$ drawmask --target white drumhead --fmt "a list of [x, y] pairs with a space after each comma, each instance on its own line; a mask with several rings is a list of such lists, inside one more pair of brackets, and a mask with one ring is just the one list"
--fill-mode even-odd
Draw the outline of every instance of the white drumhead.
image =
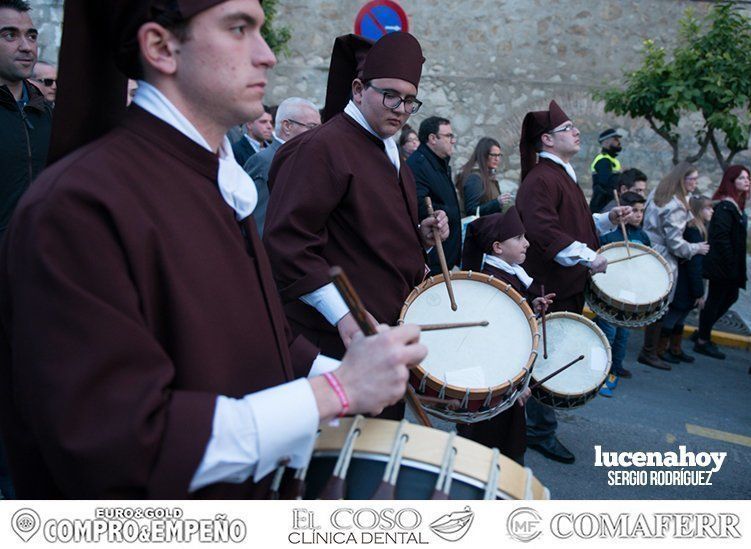
[[452, 312], [445, 283], [436, 284], [419, 295], [409, 307], [404, 319], [405, 323], [429, 324], [482, 321], [487, 320], [490, 324], [486, 327], [478, 327], [422, 332], [420, 340], [428, 349], [428, 355], [421, 365], [432, 376], [451, 385], [475, 389], [483, 389], [505, 383], [518, 375], [529, 360], [533, 346], [533, 336], [523, 310], [511, 297], [491, 284], [477, 280], [452, 279], [452, 285], [458, 309]]
[[604, 379], [610, 367], [611, 358], [609, 348], [600, 336], [602, 332], [593, 324], [565, 316], [547, 317], [546, 323], [548, 359], [544, 359], [542, 348], [538, 349], [539, 353], [534, 368], [532, 376], [536, 381], [542, 379], [583, 354], [584, 359], [555, 376], [543, 384], [544, 387], [558, 394], [583, 394], [597, 387]]
[[[649, 253], [631, 259], [608, 265], [606, 273], [599, 273], [592, 276], [592, 281], [603, 293], [620, 302], [635, 305], [644, 305], [658, 301], [665, 297], [669, 293], [671, 282], [670, 274], [656, 255]], [[621, 244], [600, 250], [609, 262], [627, 257], [627, 251], [625, 245]], [[645, 253], [643, 249], [632, 247], [632, 256]]]

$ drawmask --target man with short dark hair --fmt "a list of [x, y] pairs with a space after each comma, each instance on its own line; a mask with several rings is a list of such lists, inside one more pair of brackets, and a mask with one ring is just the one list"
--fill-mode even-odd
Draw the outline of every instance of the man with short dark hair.
[[50, 104], [54, 105], [56, 96], [57, 86], [57, 68], [55, 65], [39, 59], [35, 66], [31, 79], [43, 94], [45, 98]]
[[[456, 139], [449, 120], [432, 115], [421, 122], [418, 133], [420, 145], [407, 161], [415, 177], [418, 209], [420, 218], [425, 218], [428, 214], [425, 198], [430, 197], [434, 208], [445, 211], [449, 221], [449, 236], [443, 244], [447, 265], [449, 269], [460, 264], [461, 258], [461, 212], [456, 191], [453, 183], [450, 164], [451, 157]], [[428, 264], [431, 274], [440, 274], [441, 270], [437, 250], [433, 249], [428, 255]]]
[[257, 118], [245, 125], [245, 133], [238, 141], [233, 144], [233, 152], [238, 163], [243, 166], [252, 155], [269, 146], [272, 140], [273, 128], [274, 127], [272, 115], [268, 107], [264, 106], [264, 112]]
[[[403, 396], [408, 376], [407, 364], [418, 363], [426, 354], [415, 325], [385, 330], [377, 336], [356, 338], [341, 363], [320, 355], [309, 342], [293, 337], [285, 320], [266, 254], [250, 218], [256, 199], [255, 186], [233, 157], [226, 133], [231, 126], [260, 115], [267, 72], [277, 61], [260, 33], [265, 16], [258, 0], [132, 0], [117, 2], [66, 0], [61, 59], [62, 75], [52, 152], [69, 155], [48, 168], [21, 200], [0, 253], [0, 418], [18, 495], [28, 499], [268, 498], [272, 473], [282, 466], [301, 467], [308, 462], [319, 424], [345, 413], [377, 413]], [[126, 76], [141, 79], [132, 106], [125, 108]], [[86, 95], [79, 82], [90, 82], [98, 78], [96, 94]], [[113, 48], [111, 29], [119, 31]]]
[[613, 190], [616, 189], [621, 168], [620, 162], [616, 157], [622, 151], [621, 140], [622, 136], [615, 129], [611, 128], [604, 131], [599, 135], [598, 140], [602, 147], [601, 151], [595, 158], [591, 164], [590, 169], [592, 176], [592, 197], [590, 203], [590, 209], [592, 213], [600, 213], [613, 196]]
[[[646, 199], [647, 177], [645, 173], [635, 168], [631, 168], [624, 171], [618, 176], [617, 191], [619, 196], [627, 192], [632, 192], [637, 194]], [[603, 207], [602, 212], [606, 213], [613, 209], [616, 205], [614, 197]]]
[[278, 149], [289, 140], [311, 129], [317, 128], [321, 124], [319, 111], [311, 101], [297, 97], [293, 97], [284, 100], [277, 108], [276, 115], [275, 129], [272, 135], [272, 141], [269, 146], [250, 157], [243, 166], [245, 170], [253, 180], [258, 192], [258, 203], [253, 213], [254, 218], [260, 237], [262, 235], [269, 195], [268, 176], [272, 161]]
[[37, 61], [38, 33], [29, 14], [30, 8], [27, 2], [20, 0], [0, 0], [0, 164], [2, 172], [0, 176], [0, 242], [2, 242], [5, 231], [18, 200], [45, 165], [49, 143], [52, 120], [50, 108], [40, 90], [29, 81]]

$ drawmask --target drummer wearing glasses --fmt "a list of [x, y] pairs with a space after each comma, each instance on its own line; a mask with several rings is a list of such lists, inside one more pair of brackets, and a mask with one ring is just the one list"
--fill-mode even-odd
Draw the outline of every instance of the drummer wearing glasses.
[[[598, 236], [614, 229], [621, 218], [630, 214], [631, 207], [618, 207], [605, 214], [591, 214], [570, 161], [580, 150], [580, 131], [555, 101], [551, 101], [548, 110], [527, 113], [523, 121], [520, 146], [522, 169], [522, 182], [518, 191], [516, 204], [525, 227], [530, 245], [523, 268], [537, 281], [556, 294], [556, 300], [549, 311], [566, 311], [581, 314], [584, 306], [584, 286], [590, 273], [606, 272], [607, 260], [594, 251], [599, 247]], [[549, 458], [565, 463], [574, 463], [575, 457], [556, 437], [557, 421], [554, 409], [530, 399], [527, 405], [527, 428], [528, 446]]]

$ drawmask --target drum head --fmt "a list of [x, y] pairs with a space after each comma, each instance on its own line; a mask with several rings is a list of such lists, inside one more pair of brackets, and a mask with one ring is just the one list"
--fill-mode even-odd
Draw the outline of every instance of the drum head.
[[604, 381], [610, 368], [611, 358], [610, 346], [601, 330], [593, 323], [584, 317], [570, 313], [553, 313], [546, 318], [548, 359], [544, 359], [542, 351], [538, 356], [532, 375], [534, 380], [542, 379], [583, 354], [584, 359], [545, 382], [542, 387], [551, 392], [561, 395], [575, 396], [584, 394], [598, 388]]
[[[592, 282], [599, 292], [618, 302], [628, 305], [647, 305], [661, 301], [670, 291], [672, 282], [671, 273], [664, 260], [655, 252], [646, 246], [630, 243], [631, 252], [632, 256], [638, 256], [608, 266], [606, 273], [599, 273], [592, 276]], [[610, 262], [627, 257], [628, 253], [625, 244], [621, 242], [608, 245], [598, 251], [602, 255]]]
[[489, 326], [422, 332], [420, 340], [430, 351], [421, 365], [433, 378], [459, 388], [485, 389], [503, 384], [521, 375], [524, 367], [529, 363], [533, 347], [533, 332], [522, 308], [513, 298], [520, 299], [516, 293], [507, 294], [496, 285], [486, 282], [490, 277], [474, 274], [473, 279], [452, 277], [452, 285], [458, 309], [452, 312], [445, 284], [441, 281], [424, 290], [416, 296], [403, 315], [404, 322], [422, 324], [468, 322], [488, 320]]

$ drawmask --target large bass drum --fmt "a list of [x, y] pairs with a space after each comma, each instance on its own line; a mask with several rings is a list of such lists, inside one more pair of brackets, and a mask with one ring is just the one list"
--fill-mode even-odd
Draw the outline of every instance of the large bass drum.
[[588, 305], [596, 314], [614, 325], [624, 327], [639, 327], [651, 324], [663, 316], [667, 310], [669, 303], [669, 296], [674, 282], [671, 268], [662, 256], [650, 248], [641, 244], [630, 242], [631, 259], [628, 259], [628, 252], [624, 242], [616, 242], [603, 247], [597, 252], [608, 260], [607, 272], [593, 275], [590, 279], [585, 290], [585, 295]]
[[550, 499], [550, 493], [533, 475], [530, 469], [524, 468], [495, 450], [451, 433], [401, 421], [370, 419], [359, 416], [340, 420], [334, 424], [322, 427], [309, 466], [296, 474], [297, 481], [304, 481], [304, 494], [307, 499]]
[[458, 310], [452, 311], [443, 277], [437, 276], [431, 277], [415, 289], [408, 297], [401, 311], [399, 323], [425, 324], [488, 321], [488, 326], [422, 332], [420, 340], [430, 351], [422, 364], [411, 370], [410, 382], [422, 398], [421, 403], [428, 413], [449, 421], [461, 423], [472, 423], [492, 418], [512, 405], [528, 383], [531, 367], [536, 357], [539, 337], [535, 316], [525, 299], [506, 283], [486, 274], [470, 272], [455, 272], [450, 275]]

